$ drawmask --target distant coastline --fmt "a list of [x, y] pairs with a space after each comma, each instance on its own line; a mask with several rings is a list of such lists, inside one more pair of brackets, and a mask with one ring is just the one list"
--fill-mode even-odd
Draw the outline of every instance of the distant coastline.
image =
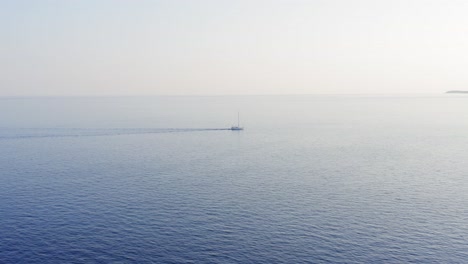
[[445, 92], [448, 93], [457, 93], [468, 94], [468, 91], [456, 90], [452, 90], [450, 91]]
[[444, 93], [467, 93], [468, 95], [468, 91], [463, 91], [455, 90], [451, 90], [453, 91], [448, 91]]

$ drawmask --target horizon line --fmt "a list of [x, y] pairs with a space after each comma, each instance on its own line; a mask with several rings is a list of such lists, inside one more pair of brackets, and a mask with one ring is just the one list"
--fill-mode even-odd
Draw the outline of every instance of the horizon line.
[[367, 95], [425, 95], [435, 95], [446, 94], [447, 91], [437, 92], [418, 92], [406, 93], [402, 92], [398, 93], [297, 93], [285, 94], [276, 93], [266, 94], [140, 94], [118, 95], [0, 95], [0, 98], [19, 98], [56, 97], [117, 97], [221, 97], [254, 96], [302, 96], [300, 95], [309, 96], [342, 96], [346, 95], [350, 96]]

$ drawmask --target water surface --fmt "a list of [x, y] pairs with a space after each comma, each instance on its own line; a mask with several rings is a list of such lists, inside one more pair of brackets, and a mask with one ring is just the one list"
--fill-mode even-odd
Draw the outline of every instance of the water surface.
[[[398, 263], [413, 262], [436, 263], [464, 263], [468, 258], [468, 151], [468, 96], [462, 95], [361, 96], [264, 96], [196, 97], [3, 98], [0, 104], [0, 263], [327, 263]], [[216, 130], [229, 127], [236, 122], [238, 109], [245, 131]]]

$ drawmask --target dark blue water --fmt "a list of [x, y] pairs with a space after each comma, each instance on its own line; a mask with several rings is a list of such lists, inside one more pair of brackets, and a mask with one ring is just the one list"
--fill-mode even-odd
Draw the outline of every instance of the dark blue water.
[[[443, 96], [303, 96], [96, 98], [0, 98], [0, 263], [408, 263], [467, 263], [468, 256], [468, 97], [453, 95]], [[239, 109], [245, 131], [216, 130], [229, 127], [236, 122]]]

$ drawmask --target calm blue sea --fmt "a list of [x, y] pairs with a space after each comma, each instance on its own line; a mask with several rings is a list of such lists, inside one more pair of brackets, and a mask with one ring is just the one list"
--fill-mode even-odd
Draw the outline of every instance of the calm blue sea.
[[[410, 263], [468, 263], [468, 95], [443, 95], [269, 96], [36, 98], [0, 98], [0, 263]], [[237, 122], [238, 110], [244, 131], [215, 130], [229, 127]]]

